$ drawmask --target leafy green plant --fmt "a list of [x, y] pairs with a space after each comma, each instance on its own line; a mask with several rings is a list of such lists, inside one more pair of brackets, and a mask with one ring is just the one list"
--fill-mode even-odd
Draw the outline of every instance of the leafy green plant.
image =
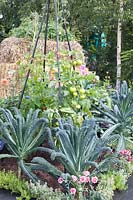
[[[61, 119], [59, 121], [58, 119], [59, 127], [54, 128], [52, 131], [49, 128], [49, 133], [48, 131], [51, 147], [52, 149], [47, 148], [43, 147], [38, 147], [38, 150], [45, 151], [50, 153], [53, 160], [57, 157], [63, 164], [67, 172], [74, 175], [77, 175], [86, 169], [90, 168], [92, 165], [97, 168], [93, 171], [95, 171], [95, 174], [97, 170], [98, 172], [98, 166], [103, 166], [99, 168], [103, 170], [104, 170], [104, 166], [105, 167], [106, 169], [107, 165], [106, 163], [106, 168], [104, 165], [105, 160], [98, 165], [97, 160], [104, 150], [110, 151], [111, 149], [105, 146], [101, 146], [104, 144], [100, 144], [100, 140], [97, 136], [95, 120], [93, 119], [85, 119], [83, 122], [81, 127], [76, 126], [74, 125], [72, 120], [70, 118], [68, 121]], [[58, 146], [55, 145], [52, 136], [56, 136], [58, 143], [57, 141]], [[34, 158], [33, 161], [39, 161], [39, 158]], [[109, 158], [111, 162], [111, 160], [113, 158]]]
[[48, 183], [46, 183], [42, 185], [40, 182], [41, 181], [39, 181], [35, 183], [34, 183], [30, 181], [30, 183], [27, 182], [28, 191], [29, 190], [30, 190], [33, 197], [37, 199], [38, 200], [68, 200], [70, 199], [68, 194], [65, 195], [64, 193], [59, 190], [55, 189], [55, 191], [52, 187], [48, 187], [47, 184]]
[[126, 149], [119, 151], [118, 157], [120, 160], [120, 165], [116, 165], [114, 169], [112, 171], [112, 169], [107, 172], [103, 173], [99, 175], [100, 180], [98, 185], [96, 189], [98, 192], [102, 193], [106, 200], [107, 199], [112, 200], [114, 195], [114, 191], [117, 190], [122, 191], [127, 189], [128, 187], [127, 182], [129, 177], [132, 175], [133, 171], [133, 157], [131, 153], [131, 150], [127, 149]]
[[[71, 179], [71, 174], [79, 178], [85, 170], [91, 170], [91, 177], [95, 176], [101, 171], [103, 172], [110, 168], [112, 164], [117, 162], [119, 160], [115, 156], [115, 154], [110, 154], [111, 149], [104, 144], [97, 136], [95, 120], [93, 119], [85, 119], [80, 127], [74, 125], [72, 119], [66, 120], [58, 119], [59, 127], [53, 128], [51, 132], [50, 128], [48, 132], [49, 143], [52, 148], [42, 147], [38, 147], [37, 150], [49, 153], [52, 160], [57, 159], [62, 163], [65, 169], [65, 173], [58, 170], [48, 162], [45, 158], [37, 157], [33, 158], [31, 166], [31, 170], [41, 170], [49, 173], [56, 177], [63, 177], [64, 181], [66, 178], [67, 180], [62, 183], [66, 190], [69, 190], [68, 183]], [[56, 138], [57, 141], [55, 145], [53, 138]], [[104, 151], [106, 153], [106, 157], [102, 156]], [[112, 129], [107, 130], [112, 132]], [[77, 189], [77, 191], [82, 192]], [[72, 183], [69, 185], [73, 185]], [[91, 189], [89, 188], [90, 191], [93, 187]]]
[[1, 108], [0, 111], [1, 115], [0, 124], [0, 131], [2, 140], [4, 141], [10, 153], [8, 154], [0, 154], [0, 158], [12, 157], [17, 159], [19, 169], [18, 173], [19, 177], [21, 173], [21, 169], [31, 178], [29, 179], [33, 179], [31, 172], [29, 172], [28, 167], [25, 161], [27, 158], [31, 153], [36, 151], [38, 146], [43, 143], [44, 140], [46, 135], [46, 128], [48, 121], [47, 119], [38, 117], [39, 113], [39, 109], [33, 112], [32, 108], [28, 113], [25, 119], [20, 111], [16, 108], [14, 108], [14, 115], [12, 114], [10, 110]]
[[[37, 33], [39, 29], [41, 16], [36, 12], [32, 12], [30, 16], [23, 18], [21, 24], [17, 27], [11, 29], [9, 35], [14, 36], [20, 38], [18, 37], [24, 38], [26, 37], [34, 40]], [[52, 40], [56, 40], [56, 28], [55, 23], [51, 18], [49, 23], [48, 30], [48, 39]], [[59, 24], [59, 37], [60, 41], [65, 41], [67, 40], [65, 30], [63, 28], [62, 24]], [[67, 29], [68, 33], [69, 40], [74, 41], [76, 40], [76, 38], [74, 34], [70, 32], [69, 28], [68, 31]], [[45, 32], [45, 26], [44, 25], [42, 32], [41, 37], [42, 39]]]
[[8, 190], [12, 190], [10, 191], [14, 193], [20, 197], [16, 197], [17, 200], [21, 200], [25, 198], [25, 200], [30, 200], [32, 196], [31, 193], [30, 189], [28, 187], [28, 183], [22, 179], [18, 178], [15, 174], [14, 172], [10, 171], [4, 172], [6, 171], [0, 171], [0, 188]]
[[102, 193], [105, 198], [105, 199], [112, 200], [114, 195], [114, 191], [117, 190], [121, 190], [119, 191], [126, 190], [127, 188], [127, 181], [129, 177], [129, 174], [123, 169], [119, 169], [121, 170], [117, 170], [109, 171], [106, 173], [100, 175], [100, 181], [98, 185], [96, 190], [99, 192], [103, 192]]
[[[97, 76], [93, 73], [88, 71], [88, 70], [83, 63], [83, 57], [81, 52], [75, 51], [71, 52], [75, 59], [72, 62], [69, 58], [68, 60], [69, 54], [68, 50], [63, 50], [60, 52], [61, 56], [60, 62], [61, 82], [61, 103], [59, 102], [58, 95], [59, 91], [58, 82], [58, 74], [57, 64], [55, 60], [55, 55], [53, 51], [49, 52], [46, 57], [46, 73], [43, 72], [43, 60], [39, 52], [37, 56], [34, 61], [35, 63], [30, 66], [31, 71], [29, 80], [28, 81], [27, 86], [23, 100], [21, 108], [26, 112], [30, 107], [34, 109], [38, 108], [42, 110], [47, 112], [51, 110], [51, 109], [56, 111], [57, 108], [63, 117], [67, 117], [71, 116], [76, 124], [81, 124], [83, 120], [83, 115], [92, 116], [91, 108], [92, 104], [98, 105], [101, 98], [105, 98], [108, 104], [109, 100], [109, 96], [107, 90], [107, 84], [103, 84], [99, 81]], [[22, 83], [25, 78], [24, 75], [27, 69], [25, 66], [25, 63], [22, 62], [19, 71], [19, 75]], [[75, 67], [75, 72], [73, 69], [73, 64]]]
[[124, 81], [121, 86], [120, 92], [116, 91], [112, 97], [111, 106], [111, 108], [106, 105], [103, 103], [101, 103], [101, 108], [95, 107], [100, 113], [102, 117], [103, 118], [97, 118], [97, 121], [103, 124], [103, 127], [105, 124], [105, 128], [112, 125], [116, 125], [117, 127], [115, 131], [115, 133], [119, 135], [120, 136], [119, 138], [118, 149], [116, 150], [124, 149], [126, 144], [126, 141], [131, 143], [132, 145], [132, 133], [133, 129], [132, 125], [133, 113], [133, 91], [128, 88], [127, 83]]
[[31, 182], [33, 181], [28, 182], [23, 179], [18, 178], [13, 171], [0, 171], [0, 188], [3, 189], [10, 190], [11, 192], [16, 194], [16, 200], [23, 200], [23, 199], [27, 200], [31, 200], [31, 198], [35, 198], [37, 200], [60, 200], [64, 199], [65, 200], [69, 199], [67, 195], [66, 195], [62, 192], [58, 190], [54, 190], [52, 187], [48, 187], [47, 183], [46, 182], [42, 185], [39, 181], [35, 183]]

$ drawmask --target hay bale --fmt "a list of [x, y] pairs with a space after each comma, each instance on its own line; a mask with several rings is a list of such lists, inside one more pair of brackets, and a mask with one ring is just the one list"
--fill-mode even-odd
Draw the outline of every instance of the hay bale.
[[[30, 53], [31, 55], [33, 48], [33, 44], [31, 41], [21, 38], [20, 38], [11, 37], [7, 38], [0, 43], [0, 63], [15, 63], [19, 60], [22, 60], [26, 54]], [[56, 41], [48, 40], [47, 43], [47, 53], [51, 52], [49, 51], [54, 51], [55, 54], [56, 52]], [[75, 50], [79, 52], [80, 55], [82, 52], [82, 46], [77, 42], [70, 42], [72, 50]], [[67, 50], [68, 48], [68, 43], [66, 42], [59, 42], [59, 46], [60, 50]], [[41, 50], [43, 54], [44, 48], [44, 40], [39, 39], [37, 49]]]
[[14, 64], [10, 63], [0, 63], [0, 96], [1, 98], [5, 98], [9, 96], [15, 96], [18, 92], [20, 89], [19, 84], [20, 86], [19, 82], [18, 71], [18, 67], [17, 65], [13, 63]]
[[[27, 54], [31, 55], [33, 50], [33, 45], [32, 41], [27, 40], [23, 38], [8, 37], [0, 43], [0, 97], [3, 98], [10, 96], [14, 93], [15, 94], [17, 94], [20, 89], [19, 84], [20, 86], [18, 75], [18, 68], [17, 61], [24, 61]], [[78, 58], [83, 57], [82, 48], [82, 46], [77, 42], [70, 42], [72, 50], [76, 50], [77, 52], [77, 56]], [[48, 40], [47, 43], [47, 53], [51, 52], [52, 50], [55, 54], [55, 60], [56, 58], [56, 41]], [[61, 54], [62, 49], [63, 50], [67, 50], [68, 48], [68, 43], [66, 42], [59, 42], [59, 50], [60, 48], [59, 54], [60, 58], [64, 57], [68, 60], [69, 55], [63, 54], [65, 55]], [[44, 47], [44, 40], [40, 39], [39, 38], [37, 49], [42, 52], [42, 56], [43, 55]]]
[[7, 38], [0, 43], [0, 63], [14, 63], [18, 60], [23, 58], [21, 57], [23, 57], [25, 53], [29, 52], [31, 48], [30, 45], [32, 43], [27, 40], [20, 38], [19, 39], [14, 37], [9, 37], [11, 38]]

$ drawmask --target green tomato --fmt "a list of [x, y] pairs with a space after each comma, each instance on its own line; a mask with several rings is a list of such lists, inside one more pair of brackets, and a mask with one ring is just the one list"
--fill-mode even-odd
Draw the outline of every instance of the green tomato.
[[78, 66], [82, 65], [82, 61], [81, 60], [77, 60], [77, 64]]
[[80, 99], [85, 99], [86, 97], [85, 93], [84, 95], [83, 93], [80, 97]]
[[73, 66], [76, 66], [77, 64], [76, 60], [75, 62], [74, 60], [72, 63]]
[[78, 96], [78, 93], [77, 92], [73, 92], [73, 96]]
[[76, 92], [76, 88], [74, 87], [70, 87], [69, 91], [70, 89], [70, 93], [71, 91], [72, 93]]
[[79, 91], [79, 94], [85, 94], [85, 89], [81, 88]]

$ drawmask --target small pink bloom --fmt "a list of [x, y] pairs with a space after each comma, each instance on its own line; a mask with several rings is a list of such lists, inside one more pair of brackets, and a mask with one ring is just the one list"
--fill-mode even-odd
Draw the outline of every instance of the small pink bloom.
[[86, 183], [90, 182], [90, 177], [86, 177], [85, 183], [86, 181]]
[[72, 175], [72, 178], [73, 182], [76, 182], [78, 179], [76, 176]]
[[127, 155], [127, 161], [130, 162], [131, 160], [131, 156], [129, 155]]
[[86, 176], [81, 176], [80, 179], [80, 183], [85, 183], [86, 181]]
[[124, 150], [124, 154], [127, 155], [131, 156], [129, 155], [131, 155], [131, 151], [129, 150]]
[[86, 66], [82, 65], [81, 67], [80, 65], [80, 73], [83, 75], [87, 75], [88, 73], [88, 68], [87, 70]]
[[95, 184], [96, 183], [98, 182], [98, 178], [96, 176], [91, 178], [91, 182]]
[[90, 175], [90, 172], [88, 171], [83, 171], [83, 175], [88, 176]]
[[129, 155], [130, 156], [131, 155], [131, 151], [129, 150], [128, 150], [124, 149], [126, 150], [122, 150], [118, 153], [121, 155]]
[[77, 194], [76, 193], [76, 188], [70, 188], [70, 193], [73, 195]]
[[64, 178], [60, 177], [58, 179], [58, 183], [62, 184], [64, 180], [62, 179]]
[[121, 155], [124, 155], [124, 150], [122, 150], [118, 153]]

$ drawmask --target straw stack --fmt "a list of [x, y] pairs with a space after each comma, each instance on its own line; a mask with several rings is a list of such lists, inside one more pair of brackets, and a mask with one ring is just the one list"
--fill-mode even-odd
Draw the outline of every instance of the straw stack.
[[[13, 94], [10, 93], [12, 92], [16, 94], [16, 92], [20, 91], [19, 83], [18, 70], [19, 66], [20, 65], [16, 64], [24, 60], [26, 55], [28, 54], [31, 55], [33, 50], [34, 43], [33, 42], [23, 38], [8, 37], [10, 38], [7, 38], [0, 43], [0, 98], [4, 98], [9, 96]], [[56, 41], [47, 41], [47, 53], [51, 52], [49, 51], [54, 51], [55, 55], [55, 59], [56, 57]], [[70, 41], [72, 50], [78, 50], [79, 54], [80, 56], [82, 52], [82, 46], [77, 42], [71, 42]], [[44, 40], [39, 39], [38, 45], [37, 49], [41, 51], [43, 56], [44, 46]], [[68, 45], [67, 42], [61, 42], [60, 41], [59, 46], [61, 50], [66, 50], [68, 49]]]

